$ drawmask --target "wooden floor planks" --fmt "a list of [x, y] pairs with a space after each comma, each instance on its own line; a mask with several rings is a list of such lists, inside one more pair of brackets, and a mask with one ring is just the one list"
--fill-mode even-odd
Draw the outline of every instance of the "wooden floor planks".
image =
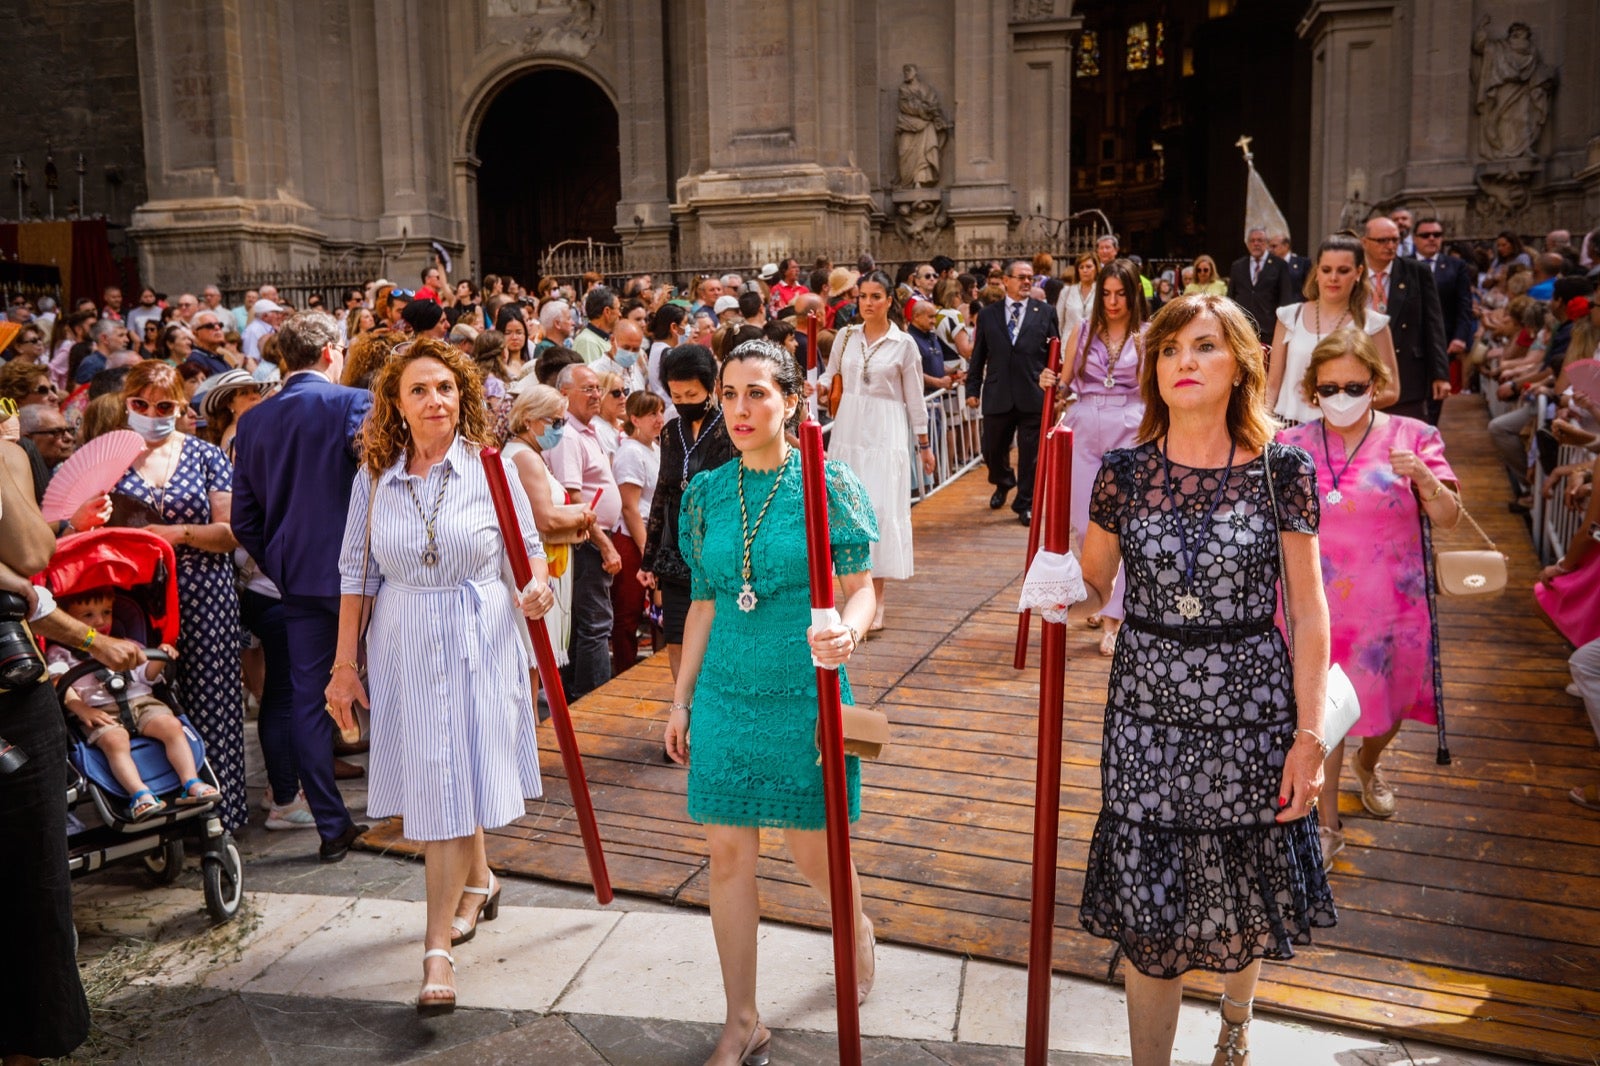
[[[1565, 694], [1567, 645], [1538, 618], [1529, 590], [1537, 569], [1522, 521], [1506, 512], [1506, 484], [1482, 430], [1487, 416], [1474, 396], [1451, 401], [1445, 424], [1448, 452], [1475, 515], [1511, 559], [1509, 589], [1497, 598], [1440, 601], [1444, 672], [1453, 765], [1437, 766], [1432, 731], [1408, 726], [1385, 762], [1402, 804], [1388, 823], [1365, 817], [1354, 792], [1340, 797], [1350, 842], [1331, 875], [1341, 921], [1291, 961], [1266, 966], [1258, 1002], [1268, 1011], [1565, 1064], [1600, 1061], [1600, 821], [1565, 800], [1567, 787], [1600, 777], [1600, 754], [1579, 702]], [[889, 631], [865, 647], [851, 675], [861, 698], [880, 700], [895, 726], [895, 741], [880, 762], [863, 767], [863, 814], [852, 841], [880, 938], [1017, 963], [1026, 959], [1037, 692], [1037, 631], [1026, 673], [1010, 668], [1025, 533], [1007, 511], [989, 512], [980, 471], [914, 509], [919, 576], [889, 587]], [[671, 685], [664, 657], [656, 656], [577, 703], [574, 713], [615, 888], [696, 907], [708, 900], [704, 838], [684, 814], [684, 773], [661, 762], [659, 736]], [[1070, 633], [1062, 761], [1062, 820], [1055, 962], [1058, 970], [1105, 980], [1111, 946], [1080, 931], [1075, 918], [1087, 846], [1099, 805], [1099, 743], [1108, 661], [1096, 654], [1097, 632]], [[586, 884], [587, 870], [560, 764], [545, 734], [546, 795], [523, 820], [489, 834], [490, 861], [501, 871]], [[825, 908], [784, 857], [777, 834], [766, 833], [758, 873], [767, 918], [825, 926]], [[364, 846], [414, 852], [393, 819], [367, 835]], [[1193, 990], [1216, 990], [1215, 978], [1196, 974]], [[1441, 546], [1469, 541], [1453, 533]]]

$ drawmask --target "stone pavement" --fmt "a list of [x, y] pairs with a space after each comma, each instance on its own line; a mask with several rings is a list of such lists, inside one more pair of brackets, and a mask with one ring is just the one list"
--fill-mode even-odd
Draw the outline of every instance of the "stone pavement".
[[[449, 1017], [421, 1021], [412, 1006], [421, 975], [424, 881], [420, 862], [357, 851], [335, 866], [317, 862], [314, 832], [268, 833], [257, 824], [241, 835], [248, 899], [243, 913], [231, 924], [213, 929], [205, 917], [194, 863], [173, 887], [153, 888], [137, 866], [112, 867], [76, 884], [85, 978], [95, 1009], [95, 1034], [73, 1062], [274, 1064], [523, 1063], [685, 1066], [702, 1063], [720, 1028], [721, 989], [709, 919], [703, 911], [621, 896], [604, 909], [585, 890], [519, 879], [506, 879], [500, 917], [457, 951], [461, 1008]], [[896, 945], [879, 945], [877, 986], [861, 1013], [865, 1062], [887, 1066], [994, 1066], [1021, 1062], [1026, 973], [1020, 968]], [[760, 941], [762, 1016], [774, 1030], [773, 1063], [823, 1064], [836, 1060], [829, 938], [818, 932], [765, 922]], [[1362, 1066], [1485, 1066], [1512, 1061], [1262, 1017], [1253, 1025], [1254, 1062]], [[1051, 1063], [1091, 1066], [1129, 1061], [1121, 988], [1057, 976], [1053, 1001]], [[1209, 1063], [1217, 1026], [1214, 1006], [1189, 1002], [1179, 1027], [1177, 1062]], [[366, 801], [360, 787], [345, 790], [354, 810]]]

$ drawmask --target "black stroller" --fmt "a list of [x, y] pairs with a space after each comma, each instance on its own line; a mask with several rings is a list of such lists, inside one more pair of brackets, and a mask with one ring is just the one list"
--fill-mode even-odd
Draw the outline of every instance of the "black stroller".
[[[221, 824], [215, 799], [189, 805], [170, 805], [159, 813], [133, 821], [128, 815], [129, 795], [117, 781], [103, 752], [87, 743], [76, 719], [69, 716], [75, 739], [69, 754], [68, 808], [84, 828], [69, 832], [69, 866], [74, 877], [96, 871], [111, 863], [138, 856], [157, 884], [170, 884], [182, 874], [187, 839], [199, 847], [206, 907], [214, 921], [225, 922], [236, 916], [243, 899], [242, 862], [237, 845]], [[114, 617], [121, 636], [149, 647], [175, 642], [179, 627], [175, 550], [160, 537], [139, 529], [99, 529], [62, 539], [42, 582], [58, 598], [107, 587], [115, 590]], [[169, 763], [161, 743], [133, 734], [130, 751], [142, 778], [157, 797], [180, 793], [183, 784]], [[178, 712], [201, 780], [217, 789], [220, 783], [205, 758], [203, 743], [162, 679], [153, 683], [157, 697]], [[76, 680], [104, 670], [108, 689], [118, 693], [118, 679], [92, 658], [83, 660], [52, 679], [61, 698]], [[161, 652], [150, 650], [150, 658], [162, 658]]]

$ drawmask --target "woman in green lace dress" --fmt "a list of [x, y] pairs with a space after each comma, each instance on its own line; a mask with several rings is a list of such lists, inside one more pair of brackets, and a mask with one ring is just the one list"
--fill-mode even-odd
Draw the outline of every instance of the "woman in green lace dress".
[[[784, 426], [796, 413], [803, 388], [802, 372], [785, 350], [761, 339], [735, 347], [723, 364], [718, 385], [724, 420], [740, 458], [692, 478], [683, 499], [679, 531], [693, 582], [681, 658], [664, 744], [671, 759], [689, 766], [688, 812], [705, 826], [710, 851], [711, 909], [727, 1003], [726, 1026], [707, 1066], [765, 1062], [771, 1034], [759, 1022], [756, 1005], [756, 945], [759, 911], [756, 877], [760, 827], [781, 827], [797, 868], [826, 900], [828, 880], [822, 774], [815, 744], [817, 696], [812, 658], [835, 667], [847, 661], [876, 612], [868, 559], [878, 535], [873, 509], [859, 480], [841, 463], [826, 464], [832, 558], [846, 597], [838, 624], [811, 631], [801, 461], [785, 439]], [[858, 880], [851, 869], [858, 948], [859, 998], [864, 999], [874, 976], [872, 923], [862, 913]], [[850, 819], [859, 816], [859, 763], [847, 758]], [[849, 684], [840, 669], [843, 699], [851, 701]]]

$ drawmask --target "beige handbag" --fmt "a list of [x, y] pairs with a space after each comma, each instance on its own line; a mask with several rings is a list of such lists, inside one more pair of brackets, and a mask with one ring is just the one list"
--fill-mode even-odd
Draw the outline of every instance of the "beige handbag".
[[1462, 516], [1489, 546], [1487, 550], [1456, 550], [1435, 552], [1435, 566], [1439, 589], [1446, 594], [1456, 596], [1482, 595], [1502, 591], [1507, 583], [1506, 557], [1496, 549], [1495, 545], [1457, 498]]

